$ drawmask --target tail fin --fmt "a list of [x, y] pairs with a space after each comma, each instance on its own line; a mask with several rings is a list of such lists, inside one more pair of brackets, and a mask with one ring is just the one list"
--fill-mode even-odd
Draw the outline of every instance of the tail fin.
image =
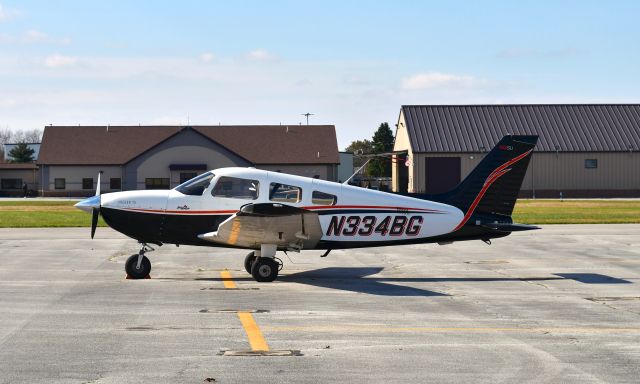
[[435, 201], [439, 201], [458, 207], [465, 213], [465, 223], [473, 213], [484, 214], [493, 214], [511, 216], [520, 189], [538, 136], [522, 136], [510, 135], [502, 138], [498, 144], [489, 152], [475, 169], [453, 190], [447, 193], [432, 197]]

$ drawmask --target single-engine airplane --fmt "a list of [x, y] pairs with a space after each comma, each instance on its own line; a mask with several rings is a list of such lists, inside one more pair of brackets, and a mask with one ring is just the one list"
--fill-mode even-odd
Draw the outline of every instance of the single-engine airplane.
[[325, 250], [324, 257], [333, 249], [340, 249], [426, 243], [448, 244], [455, 241], [480, 240], [490, 244], [491, 239], [508, 236], [511, 232], [538, 229], [534, 226], [513, 223], [511, 215], [538, 136], [508, 136], [503, 138], [453, 191], [437, 195], [402, 194], [377, 191], [344, 184], [250, 168], [221, 168], [204, 173], [170, 190], [126, 191], [100, 194], [100, 175], [98, 179], [96, 195], [75, 204], [78, 208], [92, 213], [91, 237], [94, 237], [99, 215], [114, 229], [140, 242], [142, 248], [125, 262], [125, 270], [132, 279], [146, 278], [152, 265], [145, 254], [153, 249], [152, 245], [169, 244], [251, 249], [244, 262], [245, 269], [258, 282], [270, 282], [276, 279], [282, 263], [276, 256], [277, 251]]

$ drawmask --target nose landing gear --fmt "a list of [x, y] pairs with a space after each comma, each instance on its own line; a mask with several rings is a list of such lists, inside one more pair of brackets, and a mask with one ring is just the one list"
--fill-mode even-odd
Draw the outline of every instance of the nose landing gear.
[[148, 277], [151, 270], [151, 264], [149, 259], [145, 255], [146, 252], [150, 252], [156, 250], [150, 246], [145, 243], [142, 243], [142, 247], [138, 254], [135, 254], [129, 257], [125, 263], [125, 270], [127, 274], [127, 278], [136, 279], [143, 279]]

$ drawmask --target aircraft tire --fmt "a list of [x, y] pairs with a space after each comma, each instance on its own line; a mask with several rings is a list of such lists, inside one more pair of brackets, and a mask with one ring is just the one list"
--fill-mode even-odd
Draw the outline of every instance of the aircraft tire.
[[244, 263], [244, 267], [247, 272], [247, 273], [251, 274], [252, 266], [256, 259], [255, 252], [251, 251], [245, 258]]
[[125, 264], [125, 270], [128, 276], [133, 279], [142, 279], [146, 278], [149, 274], [151, 270], [151, 264], [149, 259], [145, 256], [143, 256], [141, 264], [140, 269], [136, 269], [138, 258], [138, 254], [134, 254], [128, 258]]
[[254, 262], [251, 269], [251, 273], [254, 278], [257, 282], [272, 282], [277, 278], [279, 267], [278, 263], [274, 259], [266, 257], [258, 257]]

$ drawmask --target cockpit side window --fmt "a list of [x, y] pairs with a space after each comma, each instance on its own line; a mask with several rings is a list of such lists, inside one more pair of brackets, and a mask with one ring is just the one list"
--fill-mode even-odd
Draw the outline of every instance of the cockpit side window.
[[175, 188], [175, 190], [185, 195], [200, 196], [204, 193], [204, 191], [208, 186], [215, 175], [211, 172], [206, 172], [181, 184]]
[[337, 196], [327, 193], [319, 191], [313, 191], [312, 194], [312, 203], [318, 205], [327, 205], [325, 206], [335, 205], [337, 202]]
[[241, 199], [254, 200], [258, 198], [259, 185], [259, 181], [247, 179], [223, 176], [218, 181], [212, 191], [212, 196], [217, 197], [236, 198]]
[[271, 183], [269, 190], [269, 200], [278, 202], [295, 203], [300, 202], [302, 198], [302, 190], [300, 187], [294, 186], [278, 183]]

